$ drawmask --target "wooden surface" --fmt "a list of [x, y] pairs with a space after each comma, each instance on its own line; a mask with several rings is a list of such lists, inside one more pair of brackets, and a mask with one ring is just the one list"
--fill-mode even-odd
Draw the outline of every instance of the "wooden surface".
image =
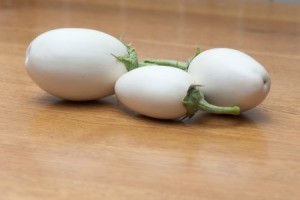
[[[164, 0], [160, 1], [120, 0], [101, 1], [69, 0], [62, 1], [56, 0], [1, 0], [0, 5], [0, 200], [58, 200], [65, 199], [80, 200], [93, 199], [134, 200], [208, 199], [223, 200], [239, 199], [248, 200], [300, 200], [300, 63], [300, 5], [263, 1], [226, 1]], [[162, 121], [150, 119], [129, 112], [119, 105], [114, 97], [92, 102], [76, 103], [62, 101], [45, 93], [32, 82], [24, 68], [25, 51], [30, 41], [42, 32], [59, 27], [83, 27], [101, 30], [117, 37], [123, 35], [124, 41], [132, 43], [139, 53], [140, 58], [149, 57], [164, 58], [184, 60], [193, 54], [195, 45], [199, 45], [203, 50], [215, 47], [228, 47], [245, 51], [263, 64], [271, 76], [272, 84], [270, 93], [266, 100], [258, 107], [237, 117], [211, 115], [200, 113], [191, 120], [186, 122]]]

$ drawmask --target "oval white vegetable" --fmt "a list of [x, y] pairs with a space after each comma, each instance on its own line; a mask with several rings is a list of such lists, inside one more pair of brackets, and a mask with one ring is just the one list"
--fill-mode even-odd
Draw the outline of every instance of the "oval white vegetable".
[[175, 68], [163, 66], [147, 66], [145, 67], [137, 68], [121, 76], [116, 83], [115, 88], [115, 93], [120, 101], [125, 105], [134, 111], [150, 117], [162, 119], [168, 119], [177, 118], [186, 115], [186, 110], [182, 103], [182, 101], [186, 95], [188, 89], [194, 82], [193, 78], [186, 72]]
[[184, 71], [173, 67], [151, 65], [151, 66], [140, 67], [129, 72], [120, 77], [116, 83], [115, 88], [115, 93], [120, 101], [125, 105], [134, 111], [150, 117], [161, 119], [173, 119], [185, 116], [187, 117], [191, 117], [200, 109], [219, 114], [239, 114], [239, 108], [235, 107], [218, 107], [208, 104], [200, 91], [194, 84], [194, 80], [191, 75]]
[[127, 71], [125, 65], [117, 60], [113, 55], [118, 56], [123, 56], [128, 53], [125, 45], [117, 39], [105, 33], [94, 30], [74, 28], [63, 28], [49, 31], [40, 35], [34, 39], [28, 48], [25, 62], [26, 68], [30, 76], [37, 85], [47, 92], [63, 99], [79, 101], [84, 100], [91, 100], [111, 95], [114, 93], [114, 85], [116, 80]]
[[270, 79], [268, 74], [264, 67], [251, 57], [246, 54], [236, 50], [225, 48], [217, 48], [202, 52], [193, 59], [189, 66], [188, 71], [196, 80], [197, 84], [202, 85], [201, 89], [205, 96], [207, 101], [218, 106], [239, 106], [242, 112], [248, 110], [260, 104], [266, 97], [270, 89]]

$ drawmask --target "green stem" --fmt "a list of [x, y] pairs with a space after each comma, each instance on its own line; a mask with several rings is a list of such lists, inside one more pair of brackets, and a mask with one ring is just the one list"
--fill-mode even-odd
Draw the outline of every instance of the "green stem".
[[174, 60], [168, 60], [162, 59], [164, 60], [156, 59], [145, 59], [140, 63], [142, 66], [151, 65], [156, 65], [169, 66], [178, 68], [186, 71], [187, 69], [187, 63], [183, 62], [181, 62]]
[[205, 99], [201, 99], [198, 105], [199, 105], [199, 109], [200, 108], [203, 110], [216, 114], [229, 114], [236, 115], [240, 114], [240, 108], [236, 106], [228, 107], [222, 107], [210, 104]]
[[182, 62], [174, 60], [156, 59], [145, 59], [141, 62], [138, 62], [137, 54], [134, 48], [129, 44], [127, 44], [121, 41], [126, 47], [127, 49], [127, 54], [123, 56], [117, 56], [112, 54], [116, 59], [124, 64], [128, 71], [130, 71], [136, 68], [144, 66], [153, 65], [169, 66], [178, 68], [182, 70], [187, 71], [188, 67], [189, 67], [190, 63], [196, 56], [200, 54], [200, 50], [198, 46], [194, 55], [194, 56], [189, 59], [188, 62]]
[[152, 64], [142, 62], [138, 62], [138, 66], [141, 67], [145, 66], [154, 65]]
[[139, 62], [139, 66], [155, 65], [168, 66], [175, 67], [181, 69], [185, 71], [187, 71], [188, 68], [191, 62], [195, 57], [201, 53], [200, 48], [198, 47], [196, 47], [196, 50], [194, 55], [190, 58], [189, 58], [187, 62], [182, 62], [175, 60], [157, 59], [145, 59], [141, 62]]
[[236, 115], [240, 114], [240, 108], [236, 106], [228, 107], [224, 107], [213, 105], [209, 103], [205, 100], [204, 95], [200, 90], [198, 85], [191, 85], [188, 91], [186, 96], [183, 101], [183, 105], [184, 105], [187, 111], [186, 118], [190, 118], [199, 110], [203, 110], [211, 113], [218, 114], [229, 114]]

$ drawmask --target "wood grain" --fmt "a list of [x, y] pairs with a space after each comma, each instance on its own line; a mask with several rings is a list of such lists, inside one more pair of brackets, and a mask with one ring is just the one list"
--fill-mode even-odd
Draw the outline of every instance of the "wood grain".
[[[114, 200], [131, 199], [156, 200], [193, 199], [294, 200], [300, 199], [300, 88], [300, 5], [295, 4], [273, 3], [266, 1], [225, 1], [163, 0], [159, 1], [119, 0], [102, 1], [90, 0], [53, 0], [49, 1], [35, 0], [5, 0], [0, 2], [0, 185], [0, 199], [6, 200], [69, 199], [110, 199]], [[23, 66], [26, 48], [32, 39], [42, 32], [59, 27], [83, 27], [101, 30], [118, 37], [123, 34], [125, 42], [132, 42], [139, 53], [140, 58], [148, 57], [165, 58], [184, 60], [192, 55], [197, 44], [203, 49], [218, 47], [227, 47], [242, 50], [254, 57], [266, 67], [272, 79], [272, 86], [270, 94], [260, 106], [237, 117], [219, 116], [200, 113], [188, 122], [163, 121], [155, 120], [137, 115], [120, 106], [114, 96], [96, 101], [80, 103], [65, 102], [47, 94], [40, 89], [30, 80]]]

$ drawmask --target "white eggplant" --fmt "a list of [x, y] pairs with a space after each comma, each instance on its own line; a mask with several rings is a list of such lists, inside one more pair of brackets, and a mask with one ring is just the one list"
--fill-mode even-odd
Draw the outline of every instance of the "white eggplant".
[[260, 104], [265, 98], [269, 92], [271, 83], [269, 75], [263, 66], [251, 57], [244, 53], [236, 50], [225, 48], [217, 48], [205, 51], [196, 56], [190, 63], [188, 69], [188, 73], [192, 75], [195, 79], [197, 84], [202, 85], [201, 89], [205, 96], [208, 102], [220, 106], [236, 106], [240, 107], [241, 111], [246, 111]]
[[[95, 30], [75, 28], [63, 28], [46, 32], [40, 35], [32, 41], [27, 50], [25, 64], [27, 72], [35, 83], [41, 88], [47, 92], [62, 99], [78, 101], [98, 99], [104, 97], [114, 94], [114, 84], [119, 77], [128, 71], [133, 64], [137, 65], [137, 61], [134, 49], [127, 46], [117, 39], [105, 33]], [[126, 63], [119, 62], [119, 59]]]

